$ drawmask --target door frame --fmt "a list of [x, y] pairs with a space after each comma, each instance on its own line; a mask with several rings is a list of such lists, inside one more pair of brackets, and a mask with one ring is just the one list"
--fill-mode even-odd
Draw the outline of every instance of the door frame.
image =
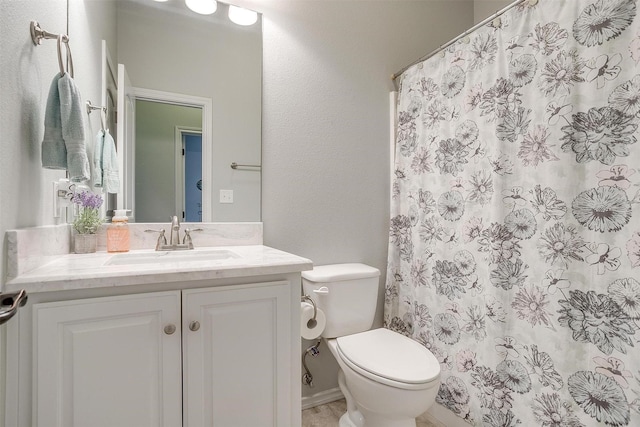
[[207, 98], [142, 88], [134, 87], [133, 92], [135, 100], [140, 100], [156, 102], [200, 108], [202, 113], [202, 129], [201, 127], [202, 138], [202, 222], [211, 222], [213, 215], [213, 169], [212, 165], [213, 161], [212, 132], [212, 98]]
[[[101, 44], [101, 97], [100, 106], [107, 109], [106, 114], [106, 121], [105, 125], [110, 132], [114, 140], [116, 147], [116, 151], [122, 150], [121, 146], [123, 142], [118, 142], [117, 122], [118, 98], [117, 94], [118, 90], [118, 83], [117, 68], [114, 64], [106, 41], [102, 39]], [[118, 194], [108, 193], [104, 192], [103, 196], [105, 201], [100, 208], [101, 217], [109, 217], [108, 213], [117, 208], [122, 209], [118, 204]], [[122, 184], [120, 184], [118, 193], [122, 193]], [[100, 110], [100, 120], [102, 123], [102, 110]]]
[[[200, 135], [202, 140], [202, 132], [201, 128], [178, 125], [175, 128], [175, 134], [174, 138], [175, 146], [175, 168], [176, 172], [175, 189], [175, 196], [176, 212], [186, 212], [186, 195], [184, 189], [185, 165], [184, 167], [185, 157], [182, 151], [184, 148], [184, 134], [196, 135]], [[204, 206], [204, 200], [200, 201]]]

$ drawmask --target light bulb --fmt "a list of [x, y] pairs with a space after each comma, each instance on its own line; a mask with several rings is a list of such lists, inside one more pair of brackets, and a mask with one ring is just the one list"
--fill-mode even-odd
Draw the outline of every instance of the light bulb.
[[229, 9], [228, 14], [230, 20], [238, 25], [247, 26], [254, 24], [257, 20], [257, 12], [239, 7], [231, 5], [229, 5]]
[[209, 15], [214, 13], [217, 9], [217, 1], [213, 0], [185, 0], [185, 3], [189, 9], [199, 14], [205, 15]]

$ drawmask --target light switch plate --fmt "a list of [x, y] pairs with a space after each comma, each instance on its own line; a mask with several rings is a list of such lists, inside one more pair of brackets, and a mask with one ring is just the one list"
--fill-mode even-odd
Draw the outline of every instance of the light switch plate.
[[233, 190], [220, 190], [220, 203], [233, 203]]

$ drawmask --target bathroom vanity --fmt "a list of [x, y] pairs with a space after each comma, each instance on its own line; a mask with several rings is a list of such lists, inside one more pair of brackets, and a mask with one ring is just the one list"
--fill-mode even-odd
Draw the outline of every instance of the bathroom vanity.
[[135, 250], [125, 254], [69, 254], [50, 257], [43, 265], [25, 271], [8, 281], [5, 290], [26, 289], [30, 300], [8, 325], [6, 426], [13, 426], [211, 426], [300, 426], [300, 361], [299, 304], [301, 271], [313, 268], [309, 260], [258, 244], [199, 248], [188, 252], [158, 252], [151, 250]]

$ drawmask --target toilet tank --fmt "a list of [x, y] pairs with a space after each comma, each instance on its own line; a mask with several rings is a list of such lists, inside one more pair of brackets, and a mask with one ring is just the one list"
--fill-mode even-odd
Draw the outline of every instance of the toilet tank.
[[325, 314], [326, 318], [326, 325], [322, 336], [326, 338], [333, 338], [352, 334], [369, 330], [373, 323], [377, 302], [380, 271], [373, 267], [364, 264], [350, 263], [318, 266], [311, 270], [302, 272], [303, 292], [310, 297]]

